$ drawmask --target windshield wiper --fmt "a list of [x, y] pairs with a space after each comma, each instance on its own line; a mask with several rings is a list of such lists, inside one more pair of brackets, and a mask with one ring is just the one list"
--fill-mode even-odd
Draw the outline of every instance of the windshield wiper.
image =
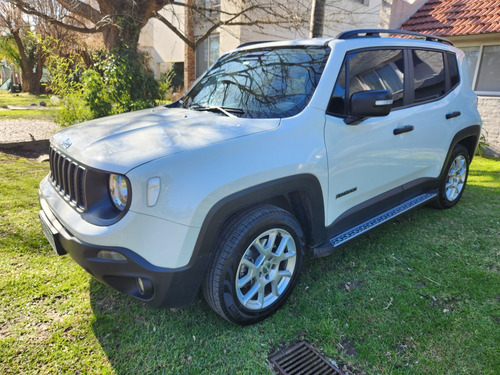
[[194, 104], [189, 107], [189, 109], [190, 109], [198, 111], [206, 111], [219, 112], [229, 117], [234, 118], [238, 118], [233, 113], [244, 115], [244, 111], [242, 109], [236, 108], [217, 106], [203, 106], [195, 104]]

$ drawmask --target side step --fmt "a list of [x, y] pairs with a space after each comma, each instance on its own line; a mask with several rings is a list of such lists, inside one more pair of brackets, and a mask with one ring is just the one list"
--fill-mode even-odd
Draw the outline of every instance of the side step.
[[404, 213], [431, 200], [437, 196], [437, 192], [433, 192], [420, 195], [405, 202], [379, 215], [336, 236], [330, 239], [328, 242], [321, 246], [314, 249], [313, 254], [314, 257], [322, 257], [330, 254], [338, 247], [358, 236]]

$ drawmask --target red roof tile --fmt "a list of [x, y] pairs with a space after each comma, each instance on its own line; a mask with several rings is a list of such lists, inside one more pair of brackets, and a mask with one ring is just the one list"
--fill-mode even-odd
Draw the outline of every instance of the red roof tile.
[[500, 32], [500, 0], [428, 0], [420, 9], [401, 26], [401, 29], [443, 36], [449, 36], [470, 35]]

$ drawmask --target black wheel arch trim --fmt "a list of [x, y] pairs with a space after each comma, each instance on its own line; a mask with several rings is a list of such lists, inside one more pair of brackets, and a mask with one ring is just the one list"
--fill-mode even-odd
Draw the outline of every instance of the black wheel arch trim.
[[212, 254], [217, 237], [221, 228], [230, 217], [243, 209], [259, 204], [268, 203], [285, 198], [291, 206], [295, 208], [293, 212], [300, 224], [308, 241], [314, 240], [316, 242], [326, 241], [326, 233], [324, 221], [324, 206], [323, 195], [319, 180], [312, 174], [300, 174], [274, 180], [248, 188], [223, 198], [212, 207], [206, 216], [203, 223], [191, 257], [190, 263], [194, 262], [199, 257], [203, 257]]
[[440, 174], [438, 180], [441, 181], [443, 177], [447, 172], [445, 169], [450, 159], [454, 149], [457, 144], [461, 144], [468, 150], [469, 156], [469, 160], [471, 163], [480, 138], [481, 126], [479, 125], [471, 125], [461, 130], [456, 134], [452, 140], [445, 159], [443, 163], [442, 169]]

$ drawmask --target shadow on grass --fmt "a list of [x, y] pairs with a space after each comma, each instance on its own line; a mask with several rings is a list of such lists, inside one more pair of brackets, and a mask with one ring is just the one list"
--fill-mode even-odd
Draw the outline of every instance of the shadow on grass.
[[24, 142], [8, 143], [4, 143], [0, 144], [0, 152], [21, 157], [34, 159], [49, 153], [49, 140], [37, 140], [39, 141]]
[[[486, 373], [494, 367], [495, 330], [498, 326], [491, 307], [497, 297], [498, 277], [490, 266], [496, 261], [492, 249], [498, 237], [493, 232], [497, 226], [493, 222], [499, 207], [491, 204], [499, 195], [494, 189], [473, 185], [468, 187], [460, 203], [449, 210], [422, 208], [401, 216], [352, 242], [327, 258], [308, 260], [296, 289], [287, 303], [272, 317], [253, 326], [243, 327], [230, 324], [214, 313], [199, 295], [191, 306], [176, 311], [152, 308], [91, 279], [92, 330], [117, 374], [200, 374], [272, 374], [265, 358], [285, 344], [305, 339], [327, 356], [341, 363], [365, 367], [352, 372], [395, 373], [423, 373], [430, 368], [432, 373], [444, 373], [451, 369], [463, 368], [478, 373]], [[477, 172], [496, 180], [496, 172]], [[472, 350], [465, 343], [472, 343], [481, 350]]]
[[240, 339], [246, 336], [246, 328], [233, 325], [218, 317], [206, 304], [202, 297], [198, 296], [192, 305], [178, 310], [162, 309], [155, 309], [126, 295], [121, 294], [93, 279], [90, 288], [91, 304], [94, 315], [92, 326], [95, 335], [117, 374], [146, 373], [201, 373], [220, 373], [221, 368], [238, 368], [228, 364], [226, 359], [230, 362], [237, 360], [237, 356], [228, 357], [230, 352], [235, 348], [233, 336]]
[[[500, 177], [500, 171], [482, 170], [471, 170], [469, 174], [469, 178], [471, 177], [477, 177], [481, 179], [481, 181], [494, 181], [499, 179]], [[473, 182], [471, 182], [468, 178], [468, 184], [480, 185], [480, 184]]]

